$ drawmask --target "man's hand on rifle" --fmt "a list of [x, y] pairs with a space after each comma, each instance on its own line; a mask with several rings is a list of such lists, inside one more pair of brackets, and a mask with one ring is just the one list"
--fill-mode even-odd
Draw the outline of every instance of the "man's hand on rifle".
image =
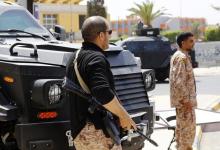
[[124, 116], [119, 117], [119, 119], [120, 125], [123, 129], [128, 130], [132, 129], [137, 130], [137, 128], [135, 122], [130, 118], [129, 114], [127, 114]]
[[108, 110], [114, 114], [119, 117], [119, 120], [121, 127], [127, 130], [132, 129], [137, 130], [137, 128], [135, 123], [130, 117], [128, 113], [119, 102], [117, 98], [115, 97], [114, 96], [113, 100], [108, 103], [104, 105], [103, 106]]

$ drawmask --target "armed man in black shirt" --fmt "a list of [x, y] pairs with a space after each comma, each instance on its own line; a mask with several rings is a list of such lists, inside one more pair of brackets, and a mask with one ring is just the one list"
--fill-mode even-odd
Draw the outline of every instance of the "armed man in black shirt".
[[[114, 84], [113, 77], [112, 73], [110, 69], [110, 65], [105, 56], [105, 51], [108, 47], [109, 39], [112, 32], [110, 29], [109, 25], [105, 18], [98, 16], [94, 16], [86, 19], [83, 25], [81, 30], [84, 41], [80, 50], [73, 54], [73, 57], [71, 58], [67, 67], [67, 78], [73, 81], [83, 89], [86, 93], [90, 93], [103, 107], [103, 108], [112, 113], [114, 117], [118, 119], [118, 125], [122, 128], [126, 130], [134, 129], [135, 130], [137, 129], [135, 123], [130, 117], [126, 110], [122, 106], [117, 98], [114, 88]], [[121, 144], [115, 144], [115, 143], [106, 130], [103, 120], [103, 115], [98, 111], [94, 111], [94, 113], [88, 113], [88, 109], [90, 105], [89, 102], [72, 93], [69, 93], [71, 112], [71, 123], [72, 133], [74, 140], [74, 144], [77, 150], [122, 150]], [[117, 124], [117, 120], [115, 123]]]

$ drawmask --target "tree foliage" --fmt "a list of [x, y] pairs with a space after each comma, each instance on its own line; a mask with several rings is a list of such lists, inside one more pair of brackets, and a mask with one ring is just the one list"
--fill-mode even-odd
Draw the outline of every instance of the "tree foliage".
[[214, 27], [206, 29], [205, 34], [205, 40], [208, 41], [220, 41], [220, 27], [215, 27], [213, 28]]
[[176, 41], [177, 36], [183, 31], [176, 30], [178, 31], [165, 31], [161, 33], [162, 35], [168, 38], [171, 43], [175, 43]]
[[104, 0], [91, 0], [87, 2], [87, 17], [94, 16], [101, 16], [105, 18], [107, 17], [107, 15], [104, 5]]
[[200, 37], [202, 33], [200, 29], [200, 23], [196, 22], [195, 21], [192, 25], [192, 31], [191, 31], [196, 39], [200, 38]]
[[150, 1], [146, 0], [145, 2], [142, 2], [142, 4], [135, 3], [135, 7], [130, 8], [129, 10], [131, 13], [131, 15], [135, 15], [138, 16], [142, 19], [143, 23], [149, 27], [153, 27], [152, 26], [151, 22], [158, 17], [166, 14], [165, 12], [166, 10], [163, 6], [161, 9], [154, 11], [154, 3]]

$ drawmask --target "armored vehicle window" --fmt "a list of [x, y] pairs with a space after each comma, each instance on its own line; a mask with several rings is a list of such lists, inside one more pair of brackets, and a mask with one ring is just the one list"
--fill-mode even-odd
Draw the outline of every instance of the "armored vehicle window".
[[134, 53], [139, 51], [143, 49], [143, 43], [137, 42], [126, 42], [126, 45], [128, 49], [129, 50]]
[[161, 44], [160, 43], [155, 41], [156, 42], [147, 42], [144, 46], [144, 50], [155, 50], [159, 49]]
[[126, 44], [130, 51], [135, 52], [133, 53], [138, 52], [139, 52], [143, 50], [154, 50], [159, 48], [159, 43], [150, 41], [151, 42], [145, 41], [135, 41], [133, 42], [129, 42]]
[[163, 41], [164, 42], [158, 41], [133, 41], [129, 42], [126, 42], [126, 45], [127, 47], [130, 51], [136, 53], [134, 52], [139, 52], [144, 50], [145, 51], [157, 51], [166, 50], [170, 50], [170, 46], [169, 42]]
[[0, 30], [4, 30], [13, 29], [21, 30], [33, 33], [45, 33], [45, 30], [32, 18], [31, 17], [28, 13], [22, 10], [10, 10], [5, 12], [4, 11], [1, 15], [0, 13]]

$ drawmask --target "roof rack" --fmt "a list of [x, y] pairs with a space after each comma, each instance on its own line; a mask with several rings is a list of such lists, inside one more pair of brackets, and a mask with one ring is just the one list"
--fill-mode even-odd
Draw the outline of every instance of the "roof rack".
[[147, 37], [151, 36], [158, 37], [156, 36], [160, 35], [160, 29], [158, 28], [145, 28], [137, 30], [136, 31], [136, 35], [141, 36], [149, 36]]

